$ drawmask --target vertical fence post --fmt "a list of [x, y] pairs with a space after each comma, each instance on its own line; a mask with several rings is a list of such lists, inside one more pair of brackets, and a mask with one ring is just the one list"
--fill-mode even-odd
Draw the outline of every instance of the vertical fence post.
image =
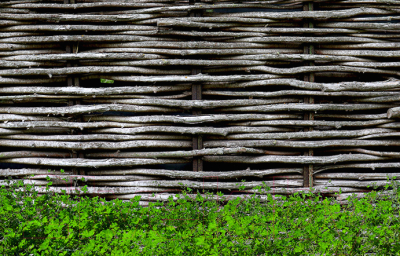
[[[313, 187], [313, 167], [312, 163], [304, 166], [303, 177], [304, 178], [303, 183], [303, 187]], [[304, 45], [304, 54], [314, 54], [314, 45]], [[310, 2], [303, 5], [303, 11], [314, 11], [314, 2]], [[311, 82], [315, 82], [315, 77], [314, 73], [304, 74], [304, 81]], [[309, 96], [304, 98], [304, 104], [314, 104], [314, 96]], [[304, 120], [314, 120], [314, 112], [304, 113]], [[308, 28], [313, 28], [314, 26], [312, 21], [305, 20], [303, 26], [303, 27]], [[308, 149], [304, 152], [304, 156], [313, 156], [314, 154], [313, 149]], [[309, 61], [311, 62], [306, 62], [306, 65], [311, 66], [315, 66], [314, 61]], [[305, 131], [312, 131], [314, 127], [308, 127], [303, 129]]]
[[[67, 86], [70, 87], [79, 87], [80, 83], [79, 78], [72, 75], [73, 76], [68, 76], [67, 81]], [[74, 43], [70, 43], [66, 45], [66, 53], [77, 53], [79, 49], [79, 44]], [[83, 169], [72, 168], [74, 169], [72, 171], [74, 175], [81, 174], [79, 175], [84, 175], [85, 173]], [[84, 154], [81, 152], [73, 152], [72, 154], [72, 158], [84, 158]], [[78, 105], [80, 105], [80, 100], [69, 100], [68, 103], [69, 106]], [[67, 67], [78, 67], [78, 64], [70, 61], [67, 61]], [[73, 134], [82, 135], [82, 131], [80, 130], [71, 129], [71, 133]], [[75, 0], [64, 0], [64, 4], [75, 4]], [[83, 118], [79, 117], [77, 118], [71, 118], [70, 122], [71, 121], [74, 121], [81, 122]]]
[[[314, 167], [311, 163], [309, 166], [309, 186], [312, 187], [313, 185], [313, 175]], [[307, 54], [315, 54], [314, 47], [315, 46], [311, 44], [310, 46], [309, 44], [309, 53]], [[314, 73], [310, 73], [309, 76], [309, 81], [311, 82], [315, 82], [315, 75]], [[312, 2], [309, 3], [309, 11], [314, 11], [314, 3]], [[310, 112], [309, 115], [309, 120], [314, 120], [314, 112]], [[314, 104], [314, 98], [315, 97], [311, 96], [309, 98], [309, 104]], [[313, 149], [309, 149], [309, 156], [314, 156], [314, 151]], [[310, 21], [309, 24], [309, 28], [314, 28], [314, 24], [313, 21]], [[310, 61], [309, 64], [310, 66], [314, 66], [315, 65], [314, 61]], [[309, 131], [313, 131], [313, 127], [309, 127]]]
[[[192, 83], [192, 100], [201, 100], [202, 98], [202, 88], [201, 84]], [[193, 171], [203, 171], [203, 162], [201, 158], [199, 157], [194, 157], [193, 160]], [[203, 141], [201, 136], [195, 136], [192, 138], [193, 142], [193, 150], [203, 149]], [[201, 12], [197, 10], [194, 10], [189, 12], [190, 17], [201, 17]], [[193, 115], [201, 115], [202, 111], [198, 109], [193, 109], [192, 114]], [[196, 75], [200, 73], [201, 73], [201, 69], [195, 69], [197, 68], [193, 69], [191, 75]], [[196, 0], [190, 0], [189, 3], [190, 5], [194, 5]]]

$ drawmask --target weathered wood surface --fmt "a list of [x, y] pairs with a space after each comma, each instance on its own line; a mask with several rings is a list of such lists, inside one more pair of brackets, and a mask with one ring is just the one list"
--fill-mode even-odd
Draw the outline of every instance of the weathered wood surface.
[[[0, 184], [9, 176], [42, 186], [47, 185], [46, 176], [54, 182], [51, 191], [59, 193], [66, 188], [70, 194], [88, 184], [88, 194], [128, 200], [138, 194], [143, 196], [141, 204], [146, 205], [157, 198], [165, 201], [168, 195], [182, 190], [179, 180], [193, 189], [237, 191], [238, 185], [232, 180], [245, 180], [245, 190], [231, 198], [256, 191], [254, 187], [265, 183], [273, 189], [265, 193], [286, 194], [310, 192], [308, 174], [313, 178], [314, 193], [333, 195], [341, 190], [346, 193], [364, 193], [374, 188], [366, 188], [375, 182], [380, 186], [387, 184], [387, 178], [397, 177], [400, 128], [400, 60], [400, 2], [392, 0], [305, 0], [225, 1], [123, 0], [81, 0], [69, 4], [64, 1], [9, 0], [0, 2]], [[149, 193], [168, 193], [151, 197]], [[344, 201], [348, 194], [336, 198]], [[196, 169], [190, 166], [195, 159]]]

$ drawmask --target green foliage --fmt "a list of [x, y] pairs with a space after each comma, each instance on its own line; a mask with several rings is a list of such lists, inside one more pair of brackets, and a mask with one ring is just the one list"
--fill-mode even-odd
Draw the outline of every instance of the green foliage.
[[[264, 192], [257, 186], [258, 191], [267, 195], [268, 200], [261, 201], [257, 193], [245, 200], [237, 198], [226, 203], [210, 200], [211, 193], [206, 193], [206, 198], [201, 197], [199, 190], [195, 199], [188, 197], [186, 190], [175, 200], [171, 197], [165, 202], [150, 203], [149, 207], [139, 207], [140, 196], [136, 197], [128, 202], [123, 202], [119, 200], [107, 201], [98, 198], [76, 197], [66, 194], [53, 194], [48, 191], [44, 194], [38, 194], [34, 186], [8, 180], [8, 186], [2, 186], [0, 193], [0, 251], [8, 255], [181, 255], [342, 255], [363, 255], [367, 253], [375, 253], [379, 255], [397, 255], [400, 250], [400, 225], [399, 221], [400, 195], [397, 182], [392, 180], [392, 185], [385, 187], [385, 194], [371, 193], [363, 198], [349, 197], [347, 205], [341, 205], [331, 199], [323, 199], [321, 195], [300, 193], [287, 197], [273, 198], [264, 183]], [[220, 191], [219, 196], [226, 199]]]
[[100, 79], [100, 83], [114, 84], [112, 83], [114, 83], [114, 80], [104, 79]]

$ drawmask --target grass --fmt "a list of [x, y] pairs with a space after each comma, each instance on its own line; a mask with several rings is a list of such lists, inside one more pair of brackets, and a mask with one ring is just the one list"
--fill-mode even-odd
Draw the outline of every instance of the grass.
[[[167, 202], [150, 203], [149, 207], [139, 206], [140, 197], [136, 197], [127, 203], [117, 199], [109, 202], [99, 198], [77, 197], [48, 193], [39, 195], [33, 185], [25, 185], [9, 180], [9, 186], [2, 186], [0, 194], [0, 254], [9, 255], [248, 255], [364, 255], [371, 253], [378, 255], [399, 255], [400, 247], [400, 224], [399, 220], [400, 196], [397, 182], [392, 180], [391, 186], [386, 186], [383, 194], [373, 192], [362, 198], [349, 197], [347, 205], [342, 205], [330, 198], [323, 199], [319, 194], [311, 194], [298, 193], [289, 197], [282, 196], [277, 199], [272, 197], [266, 186], [257, 188], [259, 193], [246, 200], [234, 199], [224, 205], [220, 202], [209, 200], [213, 194], [207, 193], [204, 199], [197, 190], [197, 198], [191, 199], [188, 195], [192, 190], [187, 187], [175, 202], [171, 196]], [[224, 197], [222, 193], [217, 194]]]

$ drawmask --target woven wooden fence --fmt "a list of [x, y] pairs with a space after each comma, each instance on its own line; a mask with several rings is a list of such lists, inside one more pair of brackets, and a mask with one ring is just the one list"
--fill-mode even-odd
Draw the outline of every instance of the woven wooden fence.
[[[271, 0], [239, 1], [107, 0], [6, 0], [0, 3], [0, 107], [1, 185], [8, 175], [30, 184], [45, 185], [49, 175], [53, 184], [51, 190], [59, 194], [63, 190], [75, 195], [87, 184], [89, 195], [127, 200], [141, 194], [143, 206], [150, 201], [165, 200], [187, 186], [202, 193], [221, 191], [232, 198], [255, 192], [254, 188], [264, 183], [273, 189], [267, 193], [288, 194], [313, 188], [329, 197], [340, 190], [346, 193], [364, 193], [388, 184], [387, 177], [398, 177], [400, 164], [400, 121], [400, 32], [400, 2], [396, 0]], [[243, 185], [246, 190], [239, 192], [238, 188]]]

